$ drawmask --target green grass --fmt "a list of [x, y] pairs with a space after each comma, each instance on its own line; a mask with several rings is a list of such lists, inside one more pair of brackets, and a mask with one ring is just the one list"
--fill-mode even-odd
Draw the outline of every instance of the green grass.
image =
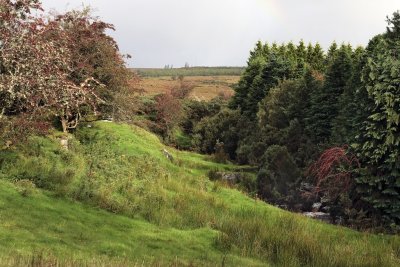
[[[70, 151], [66, 152], [57, 148], [57, 141], [47, 138], [32, 138], [28, 146], [0, 152], [0, 174], [6, 182], [0, 183], [0, 247], [0, 256], [6, 259], [16, 252], [29, 258], [44, 252], [51, 259], [90, 262], [100, 254], [110, 266], [119, 261], [129, 261], [131, 266], [144, 260], [147, 265], [222, 265], [223, 260], [227, 266], [326, 266], [399, 266], [400, 238], [396, 236], [375, 235], [326, 224], [284, 211], [248, 197], [237, 190], [209, 181], [207, 174], [210, 170], [217, 169], [229, 171], [238, 169], [235, 165], [214, 163], [206, 156], [165, 147], [156, 136], [138, 127], [98, 121], [91, 128], [81, 127], [72, 141]], [[37, 190], [36, 194], [25, 190], [29, 183], [19, 183], [19, 192], [9, 181], [28, 179], [35, 183], [51, 180], [54, 185], [58, 180], [51, 179], [51, 171], [67, 175], [69, 183], [63, 184], [62, 190], [56, 190], [46, 184], [38, 184], [50, 191]], [[165, 148], [173, 155], [174, 161], [169, 161], [161, 152]], [[79, 170], [67, 172], [72, 164], [77, 164]], [[46, 176], [37, 177], [41, 167]], [[33, 169], [35, 175], [30, 175], [29, 167]], [[14, 166], [24, 165], [25, 170]]]
[[[12, 255], [23, 258], [32, 254], [41, 255], [50, 259], [55, 257], [59, 262], [96, 263], [95, 258], [102, 257], [101, 263], [111, 263], [122, 262], [133, 264], [135, 263], [158, 264], [175, 262], [180, 265], [199, 264], [212, 264], [221, 261], [224, 256], [222, 252], [215, 249], [214, 241], [217, 235], [215, 230], [204, 228], [189, 230], [181, 230], [164, 227], [159, 227], [142, 220], [135, 220], [122, 216], [110, 213], [74, 202], [53, 197], [47, 193], [38, 191], [29, 197], [22, 197], [13, 184], [0, 180], [0, 258], [7, 259], [8, 254], [10, 263], [16, 257]], [[232, 256], [231, 261], [240, 264], [258, 265], [256, 261]]]
[[188, 68], [175, 68], [171, 69], [153, 68], [140, 68], [132, 69], [132, 71], [136, 71], [140, 76], [145, 77], [151, 77], [174, 76], [232, 76], [230, 75], [236, 76], [240, 76], [245, 68], [243, 67], [192, 67]]

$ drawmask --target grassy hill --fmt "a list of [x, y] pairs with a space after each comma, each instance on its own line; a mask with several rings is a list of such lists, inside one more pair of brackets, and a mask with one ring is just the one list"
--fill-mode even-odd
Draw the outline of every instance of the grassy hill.
[[[74, 266], [125, 266], [129, 265], [178, 266], [361, 266], [398, 266], [400, 262], [400, 238], [395, 236], [376, 235], [356, 232], [345, 228], [326, 224], [284, 211], [249, 197], [234, 188], [229, 188], [218, 182], [211, 182], [207, 177], [208, 172], [215, 169], [230, 171], [237, 169], [234, 165], [213, 163], [207, 156], [166, 148], [156, 136], [137, 127], [106, 122], [97, 122], [80, 128], [70, 140], [70, 151], [61, 150], [57, 139], [60, 134], [55, 132], [49, 137], [34, 137], [16, 149], [0, 150], [0, 265], [17, 266], [55, 264]], [[173, 155], [174, 161], [168, 160], [163, 154], [164, 147]]]

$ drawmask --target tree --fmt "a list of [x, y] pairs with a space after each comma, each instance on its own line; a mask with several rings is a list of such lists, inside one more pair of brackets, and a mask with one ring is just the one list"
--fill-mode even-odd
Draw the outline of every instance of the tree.
[[275, 202], [287, 201], [291, 202], [292, 195], [294, 194], [289, 192], [293, 190], [296, 183], [300, 176], [300, 172], [286, 148], [278, 145], [273, 145], [267, 149], [263, 157], [263, 164], [261, 169], [257, 176], [257, 181], [259, 193], [261, 197], [271, 202]]
[[[2, 108], [0, 116], [16, 114], [23, 112], [32, 116], [38, 114], [52, 115], [59, 118], [65, 133], [70, 128], [76, 127], [81, 116], [81, 108], [84, 104], [94, 108], [99, 101], [98, 97], [91, 88], [98, 82], [89, 76], [80, 83], [75, 83], [70, 77], [74, 69], [71, 51], [67, 45], [69, 40], [68, 36], [64, 31], [60, 31], [60, 26], [58, 21], [31, 15], [31, 10], [41, 10], [39, 1], [28, 1], [8, 1], [0, 3], [0, 21], [4, 22], [0, 25], [1, 41], [1, 57], [0, 92]], [[49, 42], [50, 35], [55, 37]]]
[[250, 52], [250, 56], [247, 63], [248, 65], [242, 75], [238, 84], [235, 88], [235, 93], [231, 100], [230, 107], [237, 109], [244, 109], [246, 105], [246, 101], [249, 88], [253, 82], [255, 78], [260, 72], [264, 65], [266, 61], [265, 57], [269, 54], [269, 47], [267, 43], [264, 47], [260, 41], [256, 45], [255, 49]]
[[339, 109], [338, 116], [333, 121], [332, 135], [331, 138], [332, 142], [341, 145], [349, 145], [354, 143], [362, 123], [367, 119], [367, 112], [365, 112], [365, 106], [368, 105], [366, 97], [366, 91], [361, 80], [362, 70], [365, 64], [365, 59], [366, 53], [364, 48], [358, 46], [353, 53], [353, 68], [352, 74], [339, 99], [338, 105]]
[[312, 92], [311, 97], [312, 103], [309, 112], [308, 119], [309, 123], [308, 128], [308, 132], [312, 134], [314, 141], [318, 143], [325, 143], [329, 141], [331, 137], [334, 119], [338, 116], [339, 110], [339, 98], [343, 93], [352, 75], [352, 69], [353, 65], [352, 60], [352, 49], [343, 44], [338, 51], [334, 42], [329, 50], [328, 59], [330, 60], [325, 77], [325, 81], [324, 86]]
[[212, 117], [207, 117], [201, 120], [196, 126], [194, 130], [195, 136], [195, 142], [198, 148], [201, 152], [211, 154], [215, 152], [216, 145], [219, 141], [225, 145], [223, 147], [225, 151], [231, 159], [235, 159], [239, 139], [243, 129], [242, 124], [242, 117], [239, 110], [222, 109], [222, 110]]
[[[118, 46], [114, 39], [105, 33], [107, 31], [115, 29], [113, 25], [102, 21], [98, 18], [91, 15], [91, 8], [85, 8], [81, 11], [74, 10], [63, 14], [56, 15], [54, 19], [59, 27], [57, 30], [63, 32], [68, 38], [66, 45], [71, 52], [73, 68], [69, 78], [77, 85], [85, 81], [88, 77], [92, 77], [100, 83], [92, 89], [104, 101], [99, 108], [102, 112], [112, 116], [115, 113], [122, 113], [117, 109], [120, 109], [119, 105], [115, 100], [115, 95], [121, 91], [126, 91], [129, 86], [129, 81], [133, 75], [129, 71], [125, 66], [124, 56], [120, 54]], [[53, 36], [57, 38], [57, 34]]]
[[400, 27], [400, 14], [395, 12], [392, 19], [388, 19], [389, 26], [386, 34], [373, 39], [367, 48], [370, 52], [363, 73], [363, 82], [368, 93], [368, 97], [371, 99], [369, 111], [369, 116], [362, 128], [356, 147], [355, 147], [363, 167], [360, 171], [360, 176], [358, 179], [358, 189], [362, 194], [365, 200], [369, 202], [385, 219], [400, 224], [400, 161], [400, 89], [399, 85], [400, 77], [400, 57], [398, 53], [400, 46], [400, 33], [398, 30]]

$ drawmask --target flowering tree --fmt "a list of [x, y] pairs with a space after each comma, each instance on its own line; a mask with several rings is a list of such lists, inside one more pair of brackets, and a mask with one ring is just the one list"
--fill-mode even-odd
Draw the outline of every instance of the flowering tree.
[[41, 11], [40, 2], [36, 0], [0, 1], [0, 56], [1, 60], [0, 77], [0, 118], [7, 114], [25, 113], [29, 115], [48, 114], [56, 116], [60, 119], [64, 133], [70, 128], [76, 127], [81, 116], [80, 108], [84, 105], [89, 105], [94, 108], [100, 100], [94, 92], [93, 88], [95, 84], [99, 84], [93, 77], [86, 77], [79, 85], [70, 78], [74, 70], [73, 58], [69, 47], [70, 39], [66, 31], [62, 30], [58, 21], [31, 15], [32, 10]]

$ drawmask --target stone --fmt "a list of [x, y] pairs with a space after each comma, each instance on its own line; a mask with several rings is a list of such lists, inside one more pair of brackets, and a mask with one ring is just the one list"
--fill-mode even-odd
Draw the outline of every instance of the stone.
[[320, 212], [305, 212], [301, 214], [305, 215], [304, 216], [315, 219], [320, 220], [325, 222], [330, 223], [331, 219], [330, 215], [328, 213]]
[[69, 146], [68, 142], [68, 138], [62, 138], [61, 140], [60, 138], [60, 143], [63, 149], [68, 150]]
[[240, 173], [228, 172], [218, 172], [218, 174], [221, 178], [220, 179], [227, 182], [232, 185], [237, 183], [240, 182], [241, 178], [241, 174]]
[[172, 155], [165, 149], [162, 150], [164, 151], [162, 151], [165, 156], [172, 162], [174, 159]]
[[319, 211], [322, 205], [322, 203], [318, 202], [314, 203], [313, 203], [312, 207], [312, 211], [315, 212]]

